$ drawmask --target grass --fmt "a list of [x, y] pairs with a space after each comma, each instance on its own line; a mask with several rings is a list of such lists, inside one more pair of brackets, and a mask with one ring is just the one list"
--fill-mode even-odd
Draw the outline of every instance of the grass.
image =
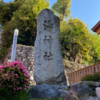
[[[47, 99], [49, 98], [41, 99], [36, 99], [38, 98], [34, 99], [36, 98], [30, 99], [29, 96], [29, 92], [28, 92], [24, 90], [20, 90], [18, 93], [8, 96], [6, 96], [2, 98], [0, 98], [0, 100], [62, 100], [62, 98], [60, 97], [57, 99]], [[30, 89], [31, 89], [31, 88], [30, 87]]]
[[22, 90], [17, 93], [12, 95], [6, 96], [1, 99], [0, 100], [29, 100], [28, 97], [29, 93], [23, 90]]

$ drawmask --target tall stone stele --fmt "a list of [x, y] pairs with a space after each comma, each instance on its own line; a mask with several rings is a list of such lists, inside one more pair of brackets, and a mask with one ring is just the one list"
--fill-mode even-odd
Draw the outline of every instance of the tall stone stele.
[[61, 46], [59, 41], [60, 29], [59, 27], [60, 21], [58, 17], [54, 15], [52, 10], [48, 9], [45, 9], [41, 11], [38, 17], [37, 22], [38, 26], [37, 24], [37, 33], [34, 49], [34, 78], [37, 84], [43, 84], [60, 85], [66, 85], [66, 80], [64, 72], [63, 63], [62, 59]]

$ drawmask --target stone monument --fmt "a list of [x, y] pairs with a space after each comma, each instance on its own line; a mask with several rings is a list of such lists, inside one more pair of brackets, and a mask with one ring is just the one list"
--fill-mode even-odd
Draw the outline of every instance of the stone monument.
[[38, 26], [37, 24], [37, 33], [34, 49], [34, 76], [36, 83], [36, 84], [40, 85], [41, 84], [60, 85], [67, 85], [66, 80], [64, 72], [63, 63], [62, 59], [61, 46], [59, 41], [60, 29], [59, 27], [60, 21], [58, 17], [54, 15], [52, 10], [48, 9], [45, 9], [41, 11], [38, 17], [37, 22]]

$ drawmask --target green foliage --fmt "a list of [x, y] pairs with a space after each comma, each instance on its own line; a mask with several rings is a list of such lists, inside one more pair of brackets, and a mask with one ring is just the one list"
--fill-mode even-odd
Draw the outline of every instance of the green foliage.
[[93, 78], [94, 81], [96, 81], [100, 82], [100, 72], [96, 72], [98, 73], [94, 73]]
[[71, 0], [57, 0], [57, 4], [56, 2], [52, 7], [52, 8], [55, 12], [57, 15], [58, 13], [58, 15], [63, 22], [64, 18], [68, 18], [70, 16], [71, 12], [70, 10], [71, 6]]
[[11, 20], [12, 15], [13, 17], [13, 12], [16, 11], [23, 2], [22, 1], [24, 0], [19, 0], [16, 2], [12, 2], [6, 3], [2, 1], [4, 0], [1, 0], [0, 3], [0, 24], [4, 26], [5, 26], [6, 23]]
[[[45, 0], [26, 0], [18, 9], [18, 10], [13, 13], [13, 15], [12, 19], [7, 25], [5, 30], [7, 30], [7, 32], [3, 31], [6, 32], [2, 34], [5, 35], [6, 33], [6, 36], [4, 36], [2, 37], [2, 41], [3, 43], [1, 44], [5, 44], [6, 47], [8, 47], [12, 44], [13, 38], [13, 33], [15, 32], [13, 32], [15, 28], [19, 29], [18, 42], [18, 44], [31, 45], [33, 46], [34, 44], [35, 39], [37, 30], [37, 20], [36, 22], [39, 13], [41, 13], [39, 12], [45, 8], [48, 8], [49, 6], [49, 2]], [[7, 36], [7, 41], [5, 38]], [[4, 45], [1, 46], [4, 47]]]
[[5, 53], [8, 49], [5, 47], [3, 48], [1, 48], [0, 51], [0, 59], [2, 59], [4, 57]]
[[100, 72], [97, 72], [92, 75], [86, 75], [81, 78], [81, 81], [91, 81], [100, 82]]
[[100, 36], [95, 33], [91, 33], [93, 34], [91, 38], [92, 43], [91, 44], [92, 50], [91, 51], [93, 59], [94, 59], [93, 62], [96, 63], [100, 62], [100, 45], [99, 47], [100, 43]]
[[[33, 99], [31, 99], [29, 98], [29, 91], [28, 92], [24, 90], [21, 90], [17, 92], [16, 94], [10, 95], [9, 96], [6, 96], [1, 99], [0, 100], [62, 100], [62, 98], [60, 97], [56, 99], [51, 98], [51, 99], [47, 99], [46, 97], [45, 99], [38, 99], [38, 98], [35, 99], [33, 98]], [[29, 89], [30, 90], [30, 89]]]
[[19, 91], [15, 94], [7, 96], [6, 96], [1, 99], [0, 100], [29, 100], [28, 97], [29, 93], [24, 90], [21, 90]]
[[93, 81], [93, 75], [86, 75], [82, 77], [81, 80], [82, 81]]
[[[8, 19], [4, 21], [5, 24], [2, 23], [4, 22], [1, 22], [5, 29], [4, 30], [2, 34], [2, 48], [9, 48], [13, 41], [13, 37], [14, 31], [15, 28], [19, 29], [18, 42], [16, 43], [26, 45], [32, 46], [30, 45], [34, 46], [34, 43], [37, 31], [37, 19], [38, 15], [40, 12], [42, 10], [46, 8], [49, 8], [49, 4], [48, 0], [20, 0], [22, 1], [18, 0], [14, 0], [16, 1], [13, 3], [11, 1], [11, 4], [16, 5], [16, 3], [18, 3], [19, 1], [20, 5], [21, 6], [17, 6], [17, 7], [13, 9], [17, 9], [16, 8], [18, 9], [14, 11], [14, 10], [12, 11], [13, 13], [12, 17], [11, 15], [8, 21]], [[10, 3], [4, 3], [5, 5], [9, 5]], [[3, 17], [0, 18], [3, 20]], [[5, 12], [7, 12], [6, 10]], [[4, 8], [4, 5], [3, 6]], [[8, 23], [5, 23], [6, 22]]]
[[61, 20], [60, 27], [61, 32], [60, 35], [60, 40], [62, 47], [62, 53], [64, 58], [68, 58], [70, 60], [67, 56], [67, 52], [69, 52], [71, 57], [72, 57], [73, 61], [78, 62], [76, 63], [87, 64], [92, 64], [96, 63], [100, 61], [100, 48], [99, 44], [100, 42], [99, 40], [100, 36], [98, 36], [94, 34], [89, 31], [87, 26], [86, 26], [84, 22], [79, 19], [75, 18], [76, 19], [71, 18], [66, 22], [64, 19], [63, 23]]
[[[83, 23], [84, 22], [79, 19], [75, 18], [75, 19], [72, 18], [67, 21], [69, 22], [61, 22], [61, 23], [60, 27], [61, 26], [60, 41], [62, 46], [62, 50], [67, 51], [69, 51], [71, 54], [74, 60], [75, 60], [76, 54], [80, 55], [79, 54], [79, 51], [81, 54], [86, 51], [88, 47], [87, 38], [88, 38], [87, 35], [88, 33], [89, 35], [88, 31], [88, 27], [87, 29], [86, 25]], [[63, 27], [64, 25], [64, 29]]]
[[36, 99], [35, 98], [31, 99], [28, 100], [63, 100], [62, 99], [60, 96], [59, 98], [55, 99], [54, 98], [48, 99], [50, 98], [40, 99], [36, 98]]

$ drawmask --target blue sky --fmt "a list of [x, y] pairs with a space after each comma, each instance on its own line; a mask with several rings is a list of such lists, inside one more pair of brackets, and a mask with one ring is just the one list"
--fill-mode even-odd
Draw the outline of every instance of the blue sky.
[[[89, 29], [91, 29], [100, 19], [100, 0], [72, 0], [71, 8], [72, 14], [70, 14], [74, 17], [72, 18], [80, 18], [87, 26], [88, 24]], [[50, 6], [51, 8], [53, 4], [57, 2], [57, 0], [50, 0]], [[8, 2], [13, 1], [15, 0], [4, 0], [4, 2]]]

